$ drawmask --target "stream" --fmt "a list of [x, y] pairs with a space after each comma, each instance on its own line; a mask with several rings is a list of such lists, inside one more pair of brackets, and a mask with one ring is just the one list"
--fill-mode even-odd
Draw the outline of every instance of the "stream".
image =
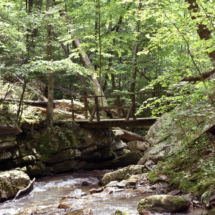
[[[33, 214], [60, 215], [80, 215], [82, 214], [80, 210], [86, 208], [91, 209], [94, 215], [114, 215], [116, 210], [121, 210], [129, 213], [132, 215], [138, 215], [136, 208], [140, 199], [146, 197], [146, 195], [141, 195], [137, 189], [129, 189], [118, 192], [113, 192], [112, 194], [104, 195], [94, 195], [96, 194], [89, 195], [89, 190], [93, 188], [99, 188], [98, 183], [104, 172], [100, 171], [93, 171], [91, 172], [84, 172], [68, 173], [45, 177], [36, 180], [33, 191], [29, 194], [13, 201], [9, 200], [0, 204], [0, 215], [9, 215], [18, 214], [22, 215]], [[58, 208], [61, 200], [76, 189], [80, 189], [88, 195], [86, 195], [76, 199], [71, 197], [67, 202], [65, 199], [65, 203], [70, 208], [66, 209]], [[177, 214], [184, 215], [201, 215], [207, 212], [205, 209], [195, 208], [186, 212]], [[87, 181], [90, 185], [86, 186], [82, 186], [82, 183]], [[161, 213], [151, 213], [155, 215], [159, 215]], [[63, 199], [62, 203], [64, 203]]]

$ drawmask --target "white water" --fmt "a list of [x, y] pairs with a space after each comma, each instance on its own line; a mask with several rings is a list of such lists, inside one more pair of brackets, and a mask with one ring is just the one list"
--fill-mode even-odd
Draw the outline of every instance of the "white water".
[[[140, 195], [137, 190], [128, 190], [121, 192], [117, 192], [110, 195], [104, 196], [95, 196], [97, 195], [88, 196], [82, 199], [70, 199], [68, 204], [72, 207], [66, 210], [57, 208], [62, 198], [69, 194], [73, 190], [80, 187], [83, 181], [90, 181], [93, 186], [83, 187], [80, 188], [89, 195], [88, 191], [94, 187], [98, 187], [97, 185], [99, 180], [93, 176], [93, 172], [89, 173], [85, 172], [86, 173], [79, 173], [63, 174], [51, 177], [47, 177], [40, 179], [35, 182], [33, 191], [28, 195], [14, 201], [10, 200], [4, 203], [0, 203], [0, 215], [7, 213], [13, 215], [22, 211], [28, 208], [34, 207], [39, 211], [44, 209], [46, 215], [48, 215], [54, 212], [55, 213], [61, 215], [65, 214], [70, 211], [86, 208], [87, 207], [92, 209], [94, 215], [113, 215], [116, 210], [120, 210], [128, 212], [132, 215], [138, 215], [136, 208], [137, 204], [141, 198], [145, 197]], [[207, 211], [200, 209], [195, 209], [179, 215], [201, 215]], [[154, 215], [161, 215], [158, 213], [151, 213]]]

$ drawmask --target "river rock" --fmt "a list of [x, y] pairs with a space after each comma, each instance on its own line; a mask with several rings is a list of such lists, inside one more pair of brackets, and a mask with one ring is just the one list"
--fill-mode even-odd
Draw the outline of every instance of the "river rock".
[[148, 188], [144, 187], [138, 187], [138, 189], [140, 193], [141, 194], [145, 194], [154, 193], [154, 191]]
[[129, 185], [128, 181], [127, 180], [124, 180], [120, 181], [118, 184], [117, 182], [117, 187], [122, 188], [124, 188]]
[[84, 208], [86, 209], [76, 210], [72, 211], [65, 214], [66, 215], [92, 215], [93, 213], [92, 209], [90, 208]]
[[[169, 195], [175, 196], [181, 194], [183, 192], [180, 190], [173, 190], [166, 195]], [[186, 198], [185, 197], [185, 199], [186, 199]]]
[[118, 209], [115, 213], [115, 215], [129, 215], [129, 213], [119, 210]]
[[67, 198], [80, 198], [82, 195], [83, 194], [81, 189], [77, 189], [73, 191], [67, 196], [65, 197]]
[[185, 194], [181, 196], [181, 197], [190, 201], [191, 203], [193, 201], [194, 197], [195, 197], [193, 193], [188, 193], [190, 194]]
[[0, 175], [0, 184], [1, 188], [0, 193], [0, 200], [1, 202], [5, 200], [13, 198], [17, 193], [18, 191], [27, 187], [30, 182], [30, 180], [29, 176], [25, 173], [21, 171], [17, 170], [11, 170], [9, 171], [1, 172]]
[[113, 181], [109, 182], [106, 186], [107, 187], [117, 187], [118, 181]]
[[137, 206], [137, 211], [138, 209], [139, 213], [143, 211], [143, 210], [156, 212], [163, 213], [175, 213], [185, 211], [189, 208], [190, 204], [189, 200], [179, 197], [167, 195], [153, 195], [141, 200], [140, 201]]
[[143, 169], [146, 167], [142, 165], [131, 165], [127, 167], [126, 167], [110, 173], [105, 174], [101, 181], [102, 185], [106, 185], [107, 184], [111, 181], [120, 181], [124, 179], [127, 179], [131, 176], [129, 175], [135, 174], [139, 174], [143, 173]]

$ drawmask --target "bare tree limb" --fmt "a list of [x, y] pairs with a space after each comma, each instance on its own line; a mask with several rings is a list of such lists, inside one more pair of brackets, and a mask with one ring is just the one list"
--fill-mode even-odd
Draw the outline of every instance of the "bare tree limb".
[[202, 73], [201, 72], [201, 76], [197, 75], [195, 76], [191, 76], [185, 77], [180, 81], [187, 81], [189, 82], [196, 81], [194, 82], [198, 81], [202, 81], [203, 78], [204, 80], [208, 78], [210, 76], [215, 73], [215, 69], [213, 69], [213, 70]]
[[21, 190], [20, 189], [16, 195], [13, 200], [15, 200], [20, 194], [24, 192], [29, 191], [31, 190], [31, 186], [32, 186], [35, 180], [35, 178], [31, 181], [30, 181], [29, 185], [25, 188]]

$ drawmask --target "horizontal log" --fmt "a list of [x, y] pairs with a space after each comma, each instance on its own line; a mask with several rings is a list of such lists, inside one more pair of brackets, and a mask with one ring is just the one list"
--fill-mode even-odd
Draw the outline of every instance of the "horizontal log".
[[[123, 109], [127, 109], [131, 106], [127, 106], [121, 107], [114, 106], [112, 107], [101, 107], [97, 108], [100, 110], [98, 111], [102, 110], [106, 110], [117, 109], [121, 109], [119, 110]], [[92, 110], [94, 109], [94, 105], [93, 107], [85, 107], [80, 109], [81, 111], [85, 111]]]
[[[22, 102], [27, 105], [32, 106], [41, 107], [45, 107], [46, 109], [47, 105], [47, 102], [45, 101], [41, 101], [27, 100], [23, 100]], [[2, 99], [1, 97], [0, 102], [5, 102], [3, 101], [8, 102], [12, 102], [19, 103], [20, 101], [20, 99], [7, 99], [9, 98]], [[55, 107], [55, 103], [53, 103], [53, 107]]]
[[141, 136], [126, 130], [122, 129], [118, 127], [113, 127], [112, 130], [118, 130], [122, 131], [123, 134], [121, 136], [120, 134], [120, 138], [124, 140], [129, 142], [132, 141], [146, 141], [144, 137]]
[[[134, 94], [121, 94], [119, 95], [107, 95], [103, 96], [105, 95], [95, 96], [82, 96], [78, 98], [87, 98], [102, 97], [106, 97], [111, 98], [119, 96], [130, 96]], [[163, 91], [156, 91], [152, 92], [147, 92], [139, 93], [135, 93], [135, 95], [140, 95], [155, 94], [161, 94], [165, 92]]]

